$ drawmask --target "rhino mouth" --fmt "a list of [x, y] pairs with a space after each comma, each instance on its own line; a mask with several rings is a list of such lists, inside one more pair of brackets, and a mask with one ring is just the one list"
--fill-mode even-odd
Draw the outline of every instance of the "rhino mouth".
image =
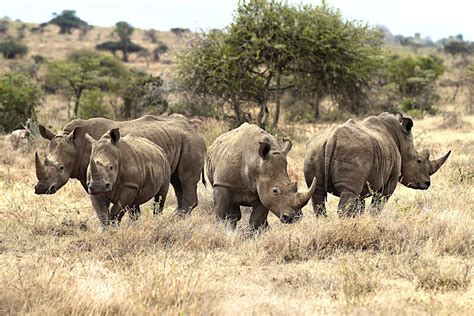
[[59, 188], [55, 185], [46, 185], [39, 184], [35, 185], [35, 194], [40, 195], [51, 195], [56, 193], [58, 189]]
[[430, 181], [425, 182], [417, 183], [413, 182], [409, 182], [406, 186], [412, 189], [421, 190], [427, 190], [430, 186]]
[[103, 184], [99, 184], [95, 185], [94, 183], [90, 183], [88, 186], [88, 193], [94, 195], [105, 193], [112, 191], [112, 186], [108, 183]]
[[290, 224], [294, 223], [298, 221], [302, 218], [303, 214], [301, 211], [295, 211], [297, 212], [293, 212], [290, 214], [282, 214], [280, 217], [280, 221], [285, 224]]

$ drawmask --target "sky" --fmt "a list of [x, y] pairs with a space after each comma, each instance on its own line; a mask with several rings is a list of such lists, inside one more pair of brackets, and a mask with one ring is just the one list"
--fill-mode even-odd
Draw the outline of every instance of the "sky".
[[[13, 19], [19, 19], [23, 21], [40, 23], [50, 20], [53, 12], [60, 12], [65, 9], [76, 10], [78, 16], [92, 25], [105, 26], [112, 26], [118, 21], [127, 21], [135, 27], [162, 30], [168, 30], [173, 27], [182, 27], [197, 31], [224, 27], [232, 21], [233, 13], [237, 6], [238, 0], [63, 0], [0, 0], [0, 17], [7, 16]], [[344, 17], [354, 20], [365, 21], [372, 25], [382, 24], [388, 27], [393, 34], [413, 35], [417, 32], [421, 33], [422, 37], [429, 36], [434, 40], [458, 34], [463, 34], [464, 39], [474, 41], [474, 1], [468, 0], [326, 0], [328, 4], [339, 9]], [[321, 0], [289, 0], [290, 3], [300, 3], [319, 4]]]

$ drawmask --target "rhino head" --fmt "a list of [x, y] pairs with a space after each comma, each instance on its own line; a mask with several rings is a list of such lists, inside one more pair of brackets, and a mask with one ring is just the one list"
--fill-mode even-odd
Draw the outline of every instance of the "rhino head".
[[396, 116], [401, 124], [403, 137], [400, 145], [401, 149], [402, 162], [401, 165], [401, 175], [399, 181], [404, 185], [410, 188], [425, 190], [429, 188], [430, 184], [430, 176], [437, 172], [442, 165], [443, 165], [450, 155], [451, 151], [450, 149], [445, 155], [438, 159], [430, 160], [430, 153], [428, 149], [424, 149], [420, 154], [415, 150], [411, 130], [413, 126], [413, 121], [409, 118], [404, 118], [399, 112], [394, 116]]
[[121, 155], [117, 143], [119, 142], [120, 136], [119, 128], [107, 132], [97, 141], [86, 133], [86, 138], [88, 142], [91, 142], [92, 148], [89, 164], [87, 171], [87, 182], [88, 192], [93, 195], [97, 194], [111, 192], [118, 177], [119, 166]]
[[259, 198], [263, 205], [277, 216], [278, 216], [283, 223], [291, 223], [299, 219], [302, 215], [301, 208], [306, 205], [316, 188], [316, 179], [314, 178], [308, 192], [297, 193], [297, 184], [290, 181], [287, 171], [287, 153], [291, 150], [292, 144], [290, 140], [284, 140], [283, 149], [272, 148], [269, 140], [265, 139], [259, 142], [259, 163], [258, 174], [256, 178], [256, 185]]
[[76, 127], [72, 132], [67, 135], [57, 135], [52, 132], [42, 125], [39, 125], [40, 136], [50, 141], [47, 156], [42, 163], [37, 152], [35, 152], [35, 164], [36, 176], [38, 181], [35, 186], [35, 194], [53, 194], [59, 190], [68, 180], [75, 169], [81, 163], [78, 160], [79, 155], [82, 150], [83, 146], [84, 133], [82, 127]]

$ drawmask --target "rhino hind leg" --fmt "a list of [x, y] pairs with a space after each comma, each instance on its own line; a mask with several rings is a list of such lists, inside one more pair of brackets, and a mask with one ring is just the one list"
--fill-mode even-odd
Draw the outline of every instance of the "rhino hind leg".
[[179, 213], [182, 209], [183, 192], [182, 187], [177, 174], [176, 173], [172, 175], [170, 181], [174, 189], [176, 197], [177, 202], [177, 206], [176, 211], [177, 212]]
[[182, 207], [182, 211], [186, 214], [190, 214], [193, 209], [198, 205], [197, 186], [197, 182], [193, 183], [182, 183], [183, 192]]
[[340, 200], [338, 205], [338, 209], [339, 215], [344, 216], [353, 217], [360, 214], [365, 206], [365, 201], [356, 194], [350, 191], [344, 190], [340, 196]]
[[160, 190], [154, 198], [155, 203], [154, 204], [153, 215], [157, 215], [163, 211], [167, 196], [167, 195], [169, 188], [169, 183], [164, 183], [160, 189]]
[[129, 218], [134, 221], [138, 220], [141, 214], [141, 211], [139, 206], [138, 205], [134, 205], [130, 207], [129, 214]]

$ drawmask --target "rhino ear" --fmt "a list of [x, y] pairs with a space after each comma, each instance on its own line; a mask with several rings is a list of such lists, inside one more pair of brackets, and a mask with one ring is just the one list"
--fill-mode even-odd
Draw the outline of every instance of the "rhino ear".
[[72, 131], [66, 138], [67, 141], [72, 142], [78, 139], [82, 136], [84, 135], [84, 129], [81, 127], [77, 127], [72, 130]]
[[115, 145], [119, 141], [120, 137], [120, 133], [119, 128], [116, 128], [109, 131], [110, 135], [111, 143]]
[[430, 151], [428, 149], [424, 149], [421, 154], [425, 159], [429, 159], [430, 155]]
[[405, 130], [406, 132], [410, 133], [413, 126], [413, 122], [412, 119], [408, 118], [403, 118], [403, 120], [401, 124]]
[[38, 125], [39, 131], [41, 136], [46, 139], [50, 140], [54, 138], [56, 135], [44, 126], [42, 125]]
[[403, 117], [402, 113], [398, 112], [397, 112], [393, 115], [398, 119], [399, 123], [402, 123], [403, 121]]
[[286, 156], [291, 149], [292, 148], [292, 144], [291, 140], [287, 139], [284, 138], [283, 141], [283, 147], [282, 154]]
[[271, 146], [268, 142], [264, 141], [260, 141], [259, 144], [259, 154], [261, 158], [265, 160], [268, 159], [271, 148]]

